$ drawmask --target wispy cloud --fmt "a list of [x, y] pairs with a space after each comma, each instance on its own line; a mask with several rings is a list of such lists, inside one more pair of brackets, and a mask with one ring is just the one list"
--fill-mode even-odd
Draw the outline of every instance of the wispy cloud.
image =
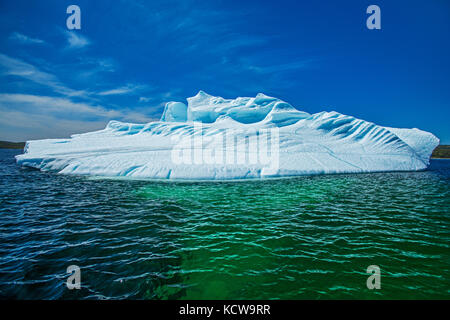
[[200, 6], [194, 1], [176, 1], [167, 6], [165, 1], [160, 1], [165, 4], [157, 3], [149, 6], [147, 1], [136, 1], [127, 1], [127, 7], [134, 6], [134, 10], [128, 10], [134, 14], [130, 16], [128, 12], [123, 12], [121, 17], [124, 21], [132, 18], [135, 23], [126, 25], [119, 32], [130, 34], [134, 36], [142, 34], [136, 28], [148, 29], [152, 30], [152, 37], [148, 40], [157, 43], [165, 43], [170, 42], [170, 48], [177, 52], [189, 54], [193, 52], [198, 52], [205, 55], [214, 55], [219, 52], [223, 54], [243, 48], [255, 47], [265, 44], [272, 39], [274, 35], [245, 31], [241, 28], [249, 16], [254, 14], [254, 12], [243, 8], [238, 11], [229, 11], [215, 8], [209, 1]]
[[10, 35], [9, 39], [24, 44], [43, 44], [46, 42], [42, 40], [37, 38], [33, 38], [25, 35], [18, 32], [14, 32]]
[[[44, 95], [27, 92], [17, 93], [0, 93], [0, 134], [3, 139], [20, 140], [33, 139], [49, 137], [57, 137], [64, 138], [71, 134], [104, 128], [105, 124], [110, 120], [116, 120], [130, 122], [143, 123], [154, 121], [155, 118], [148, 116], [150, 109], [135, 110], [104, 102], [102, 96], [137, 93], [150, 88], [149, 86], [131, 83], [124, 86], [113, 89], [101, 91], [95, 90], [76, 90], [64, 84], [56, 75], [42, 70], [33, 65], [22, 60], [11, 57], [0, 53], [0, 73], [1, 81], [7, 81], [5, 77], [18, 77], [39, 85], [36, 89], [49, 88], [50, 92]], [[95, 64], [103, 71], [111, 71], [114, 67], [112, 62], [107, 59], [98, 59], [89, 61], [89, 65]], [[52, 66], [48, 64], [47, 69]]]
[[26, 108], [33, 113], [46, 113], [50, 112], [53, 114], [66, 114], [77, 115], [75, 114], [91, 117], [93, 116], [103, 118], [118, 117], [122, 116], [122, 113], [118, 111], [108, 110], [101, 106], [84, 103], [74, 102], [67, 98], [26, 94], [0, 94], [0, 107], [5, 108], [13, 106], [22, 110]]
[[4, 112], [11, 109], [25, 113], [29, 116], [32, 114], [50, 114], [56, 118], [71, 118], [79, 120], [83, 119], [98, 120], [102, 120], [106, 121], [110, 119], [114, 119], [124, 121], [132, 121], [142, 123], [151, 121], [156, 119], [145, 114], [126, 108], [122, 108], [119, 110], [112, 110], [101, 105], [84, 102], [75, 102], [68, 98], [45, 96], [26, 94], [0, 94], [0, 115]]
[[1, 139], [9, 141], [26, 141], [32, 139], [61, 138], [67, 138], [74, 134], [99, 130], [104, 128], [106, 122], [102, 120], [92, 121], [84, 121], [76, 119], [61, 119], [49, 114], [40, 114], [31, 116], [23, 111], [9, 110], [0, 110], [0, 135]]
[[226, 54], [231, 51], [236, 50], [247, 47], [255, 47], [263, 45], [268, 43], [272, 38], [267, 36], [248, 35], [242, 34], [227, 34], [226, 36], [222, 37], [221, 41], [215, 46], [211, 48], [211, 52]]
[[145, 85], [135, 84], [127, 84], [127, 85], [112, 89], [99, 92], [98, 91], [98, 95], [102, 96], [117, 95], [131, 94], [145, 89], [149, 89], [149, 87]]
[[139, 103], [146, 104], [144, 103], [152, 102], [156, 103], [156, 106], [160, 107], [158, 106], [164, 105], [169, 101], [173, 101], [179, 99], [179, 95], [180, 91], [179, 89], [173, 89], [173, 90], [165, 92], [153, 92], [151, 97], [143, 96], [139, 97]]
[[63, 85], [58, 79], [55, 75], [42, 71], [30, 64], [18, 59], [16, 59], [0, 53], [0, 69], [4, 75], [17, 76], [29, 80], [38, 84], [52, 88], [56, 92], [61, 94], [70, 95], [77, 95], [77, 91], [69, 88]]
[[247, 65], [246, 68], [251, 71], [262, 74], [275, 73], [285, 72], [290, 71], [295, 71], [299, 69], [302, 69], [310, 67], [312, 63], [316, 60], [310, 59], [306, 60], [298, 61], [282, 64], [272, 65], [261, 66], [253, 65]]
[[68, 47], [66, 48], [73, 49], [77, 49], [85, 47], [91, 44], [91, 41], [86, 37], [80, 34], [76, 31], [65, 31], [68, 43]]
[[73, 74], [72, 79], [75, 79], [82, 83], [84, 82], [89, 83], [95, 82], [96, 83], [103, 83], [103, 76], [107, 73], [111, 73], [116, 72], [118, 67], [116, 62], [110, 58], [95, 58], [83, 56], [78, 59], [77, 63], [70, 64], [69, 68], [76, 68], [77, 72]]
[[[149, 88], [149, 86], [138, 84], [128, 84], [124, 86], [108, 90], [100, 91], [99, 92], [83, 90], [76, 90], [67, 86], [60, 81], [56, 75], [43, 71], [33, 65], [22, 60], [10, 57], [0, 53], [0, 71], [3, 75], [10, 76], [15, 76], [23, 78], [43, 86], [51, 88], [56, 93], [70, 97], [81, 97], [93, 100], [96, 95], [102, 96], [128, 94], [144, 90]], [[111, 61], [104, 59], [100, 59], [95, 62], [96, 63], [95, 72], [104, 71], [112, 71], [113, 66]], [[94, 62], [91, 61], [88, 63], [92, 64]]]
[[106, 72], [114, 72], [116, 69], [115, 62], [111, 59], [96, 59], [95, 61], [97, 65], [99, 70]]
[[149, 102], [153, 100], [151, 97], [140, 97], [139, 99], [139, 103], [140, 102], [144, 103]]
[[[96, 105], [84, 102], [75, 102], [67, 98], [34, 95], [28, 94], [0, 94], [0, 135], [2, 139], [21, 140], [44, 138], [64, 138], [76, 133], [85, 132], [104, 128], [107, 122], [113, 119], [127, 122], [144, 123], [156, 120], [156, 119], [134, 110], [126, 109], [112, 110], [100, 105]], [[11, 128], [15, 130], [10, 132]]]

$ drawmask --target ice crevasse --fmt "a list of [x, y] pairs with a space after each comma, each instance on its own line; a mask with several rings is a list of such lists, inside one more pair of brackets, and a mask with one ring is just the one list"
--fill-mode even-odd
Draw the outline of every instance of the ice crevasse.
[[260, 94], [255, 97], [241, 97], [233, 99], [211, 96], [201, 90], [196, 96], [187, 99], [187, 104], [180, 102], [167, 102], [161, 120], [144, 124], [139, 124], [110, 121], [104, 130], [73, 135], [68, 139], [50, 139], [27, 141], [23, 154], [16, 156], [17, 163], [24, 166], [65, 174], [152, 179], [197, 180], [220, 180], [277, 177], [317, 174], [374, 172], [387, 171], [416, 171], [426, 169], [432, 152], [440, 140], [432, 134], [418, 129], [401, 129], [378, 126], [373, 123], [335, 112], [322, 112], [311, 114], [299, 110], [279, 99]]

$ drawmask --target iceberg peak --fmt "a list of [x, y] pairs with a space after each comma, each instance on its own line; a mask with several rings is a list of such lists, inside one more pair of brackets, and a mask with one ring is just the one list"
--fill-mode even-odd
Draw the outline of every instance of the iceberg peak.
[[[297, 110], [289, 104], [277, 98], [268, 96], [262, 93], [258, 93], [255, 97], [239, 97], [235, 99], [223, 99], [225, 98], [210, 95], [201, 90], [196, 95], [187, 99], [187, 121], [195, 121], [205, 123], [213, 123], [220, 117], [225, 115], [238, 122], [244, 124], [256, 123], [262, 121], [272, 112], [278, 112], [289, 111], [293, 116], [289, 122], [292, 123], [294, 119], [299, 119], [310, 115]], [[164, 115], [160, 121], [168, 121]], [[298, 113], [295, 115], [292, 113]]]
[[187, 120], [187, 107], [184, 103], [178, 102], [168, 102], [166, 104], [160, 121], [167, 122], [186, 122]]

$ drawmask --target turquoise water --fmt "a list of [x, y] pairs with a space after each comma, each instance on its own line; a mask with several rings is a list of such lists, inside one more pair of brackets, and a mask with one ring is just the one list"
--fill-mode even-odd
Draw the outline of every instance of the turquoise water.
[[[301, 177], [289, 179], [239, 182], [193, 182], [177, 183], [95, 179], [56, 175], [18, 167], [14, 161], [15, 150], [0, 150], [0, 297], [27, 299], [89, 299], [108, 298], [163, 299], [409, 299], [450, 298], [450, 160], [433, 160], [429, 171], [408, 173], [384, 173]], [[66, 268], [73, 263], [81, 268], [81, 290], [66, 289]], [[378, 265], [381, 270], [381, 290], [369, 290], [366, 286], [368, 265]]]

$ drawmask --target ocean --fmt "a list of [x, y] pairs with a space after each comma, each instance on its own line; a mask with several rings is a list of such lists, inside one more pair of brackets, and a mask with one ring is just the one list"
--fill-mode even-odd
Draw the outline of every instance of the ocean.
[[[60, 175], [19, 167], [13, 157], [22, 150], [0, 149], [0, 297], [18, 299], [450, 299], [450, 160], [432, 160], [429, 170], [418, 172], [400, 172], [306, 176], [285, 179], [221, 182], [180, 182], [120, 180]], [[67, 268], [72, 265], [80, 267], [80, 289], [71, 290], [66, 286]], [[371, 264], [380, 268], [380, 289], [369, 290], [366, 284], [369, 275], [367, 269]]]

